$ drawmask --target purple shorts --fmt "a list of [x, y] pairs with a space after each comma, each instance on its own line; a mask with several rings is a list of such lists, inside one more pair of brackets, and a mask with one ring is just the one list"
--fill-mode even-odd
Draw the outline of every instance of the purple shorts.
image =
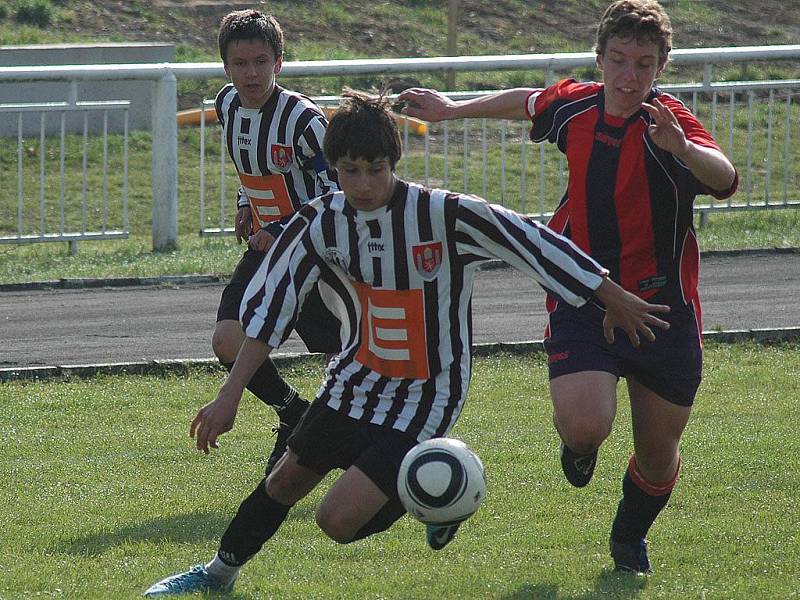
[[624, 331], [615, 329], [615, 343], [609, 344], [605, 339], [602, 326], [604, 311], [590, 301], [579, 309], [561, 302], [549, 318], [550, 336], [543, 341], [548, 357], [549, 376], [551, 380], [562, 375], [587, 371], [606, 371], [618, 377], [630, 377], [673, 404], [684, 406], [692, 405], [702, 377], [702, 351], [701, 336], [693, 308], [685, 305], [673, 306], [671, 312], [658, 314], [659, 318], [670, 323], [668, 331], [652, 327], [657, 339], [653, 342], [642, 339], [639, 349], [633, 347]]

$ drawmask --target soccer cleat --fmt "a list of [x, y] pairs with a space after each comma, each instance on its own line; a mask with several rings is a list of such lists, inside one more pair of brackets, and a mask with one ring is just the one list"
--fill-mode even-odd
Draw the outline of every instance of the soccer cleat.
[[631, 542], [621, 542], [610, 539], [610, 550], [615, 566], [615, 571], [643, 575], [649, 574], [653, 573], [647, 552], [647, 543], [645, 539]]
[[196, 565], [188, 571], [168, 577], [154, 584], [143, 593], [145, 597], [170, 596], [200, 592], [227, 592], [233, 588], [233, 582], [224, 585], [208, 573], [204, 565]]
[[426, 524], [426, 535], [428, 546], [434, 550], [439, 550], [445, 547], [454, 537], [461, 524], [461, 522], [449, 525], [440, 525]]
[[593, 453], [586, 455], [579, 455], [570, 450], [562, 440], [560, 447], [560, 461], [564, 475], [571, 485], [580, 488], [585, 486], [591, 481], [597, 460], [598, 451], [596, 449]]
[[290, 425], [280, 422], [278, 427], [273, 428], [273, 431], [276, 435], [276, 440], [272, 451], [266, 462], [265, 472], [265, 476], [269, 476], [277, 463], [284, 454], [287, 448], [287, 440], [293, 429]]

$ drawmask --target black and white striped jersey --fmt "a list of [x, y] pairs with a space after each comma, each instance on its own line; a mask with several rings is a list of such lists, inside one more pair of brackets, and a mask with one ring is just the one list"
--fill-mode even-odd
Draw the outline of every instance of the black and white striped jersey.
[[238, 92], [232, 84], [226, 84], [217, 95], [215, 103], [217, 116], [223, 128], [228, 151], [241, 180], [238, 206], [250, 204], [253, 209], [255, 230], [261, 225], [291, 214], [311, 199], [338, 188], [335, 176], [325, 160], [322, 150], [322, 143], [327, 121], [321, 109], [307, 97], [276, 85], [273, 93], [260, 109], [242, 108]]
[[474, 278], [480, 262], [499, 258], [529, 275], [563, 300], [579, 307], [589, 299], [607, 271], [569, 241], [527, 217], [476, 198], [398, 181], [389, 204], [375, 211], [357, 211], [348, 204], [342, 192], [330, 193], [307, 204], [291, 219], [248, 286], [241, 305], [241, 316], [247, 337], [257, 338], [274, 348], [280, 346], [292, 329], [303, 299], [316, 281], [327, 306], [341, 318], [342, 350], [330, 363], [316, 398], [353, 419], [388, 426], [413, 434], [419, 441], [445, 435], [455, 423], [467, 394], [471, 369], [471, 301]]

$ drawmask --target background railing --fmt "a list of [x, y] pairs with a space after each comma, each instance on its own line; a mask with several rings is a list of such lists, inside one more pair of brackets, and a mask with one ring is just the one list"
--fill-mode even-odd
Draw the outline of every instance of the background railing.
[[[797, 173], [779, 168], [777, 151], [792, 153], [791, 165], [797, 162], [792, 142], [797, 82], [742, 82], [735, 84], [713, 82], [715, 64], [800, 60], [800, 45], [676, 50], [670, 54], [673, 65], [702, 65], [702, 82], [663, 87], [674, 90], [690, 104], [696, 100], [702, 121], [710, 123], [703, 113], [708, 105], [712, 129], [722, 126], [722, 104], [731, 103], [733, 141], [726, 148], [726, 140], [717, 131], [717, 137], [743, 172], [743, 209], [737, 203], [724, 206], [728, 210], [749, 210], [760, 205], [794, 206]], [[454, 123], [432, 126], [425, 137], [408, 139], [407, 161], [400, 165], [401, 175], [435, 184], [449, 182], [458, 174], [458, 186], [527, 212], [546, 215], [565, 186], [562, 160], [545, 147], [535, 148], [523, 143], [524, 127], [502, 123], [494, 134], [489, 124], [478, 121], [462, 125], [464, 130], [453, 136]], [[96, 65], [49, 67], [0, 67], [0, 85], [20, 81], [137, 80], [152, 83], [152, 240], [154, 249], [168, 248], [178, 243], [178, 142], [176, 118], [178, 78], [208, 79], [225, 77], [221, 63], [166, 63], [151, 65]], [[320, 77], [446, 71], [536, 70], [544, 72], [546, 84], [572, 69], [591, 69], [595, 63], [594, 52], [579, 53], [413, 59], [385, 59], [291, 62], [284, 63], [281, 80], [296, 77]], [[477, 165], [480, 182], [473, 180], [469, 169], [458, 170], [457, 153], [464, 163]], [[219, 217], [205, 212], [201, 230], [209, 222], [219, 223]], [[747, 130], [745, 149], [738, 148], [738, 132]], [[775, 132], [779, 130], [784, 137], [778, 143]], [[536, 168], [532, 156], [538, 152]], [[778, 122], [789, 123], [781, 130]]]
[[[70, 253], [75, 254], [77, 241], [88, 240], [126, 238], [129, 232], [128, 207], [128, 101], [95, 101], [16, 104], [0, 104], [0, 117], [6, 122], [16, 122], [16, 227], [7, 222], [0, 225], [0, 243], [69, 242]], [[88, 167], [90, 122], [94, 128], [98, 116], [100, 120], [101, 173], [90, 173]], [[109, 151], [109, 114], [121, 113], [123, 124], [122, 143], [115, 158]], [[24, 125], [32, 120], [39, 121], [39, 144], [35, 147], [27, 146], [23, 134]], [[66, 119], [77, 115], [80, 120], [82, 133], [79, 139], [67, 138]], [[67, 183], [66, 169], [80, 169], [80, 189], [70, 188]], [[58, 136], [47, 136], [48, 126], [57, 125]], [[112, 178], [118, 191], [112, 200]], [[25, 200], [38, 198], [36, 205]], [[70, 208], [75, 205], [80, 207], [77, 211]], [[9, 170], [3, 179], [8, 180]]]
[[[565, 189], [567, 176], [565, 160], [554, 144], [532, 145], [528, 140], [529, 123], [499, 120], [469, 119], [426, 124], [423, 136], [415, 134], [414, 125], [400, 119], [405, 154], [396, 168], [401, 177], [436, 187], [450, 188], [482, 196], [488, 200], [545, 220], [551, 215]], [[740, 189], [736, 195], [723, 201], [707, 196], [700, 197], [695, 206], [701, 226], [709, 213], [734, 211], [800, 207], [800, 120], [800, 81], [775, 81], [666, 85], [660, 88], [678, 97], [701, 119], [725, 152], [735, 162], [740, 173]], [[232, 234], [231, 221], [238, 183], [234, 168], [227, 155], [221, 130], [216, 121], [204, 119], [201, 126], [200, 175], [200, 231], [202, 235]], [[472, 98], [489, 92], [444, 93], [454, 99]], [[218, 160], [209, 160], [205, 146], [209, 144], [219, 144]], [[328, 96], [316, 99], [321, 105], [337, 105], [340, 98]], [[216, 193], [214, 199], [206, 197], [207, 179]], [[203, 102], [204, 116], [214, 101]]]

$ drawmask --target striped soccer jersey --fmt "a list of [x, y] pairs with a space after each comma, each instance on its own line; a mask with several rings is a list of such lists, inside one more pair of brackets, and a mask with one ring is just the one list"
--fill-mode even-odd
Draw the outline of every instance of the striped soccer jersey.
[[499, 258], [529, 275], [564, 300], [579, 307], [589, 299], [607, 271], [565, 239], [528, 218], [476, 198], [398, 181], [389, 204], [373, 211], [357, 211], [348, 204], [342, 192], [328, 194], [303, 207], [287, 225], [249, 285], [242, 304], [242, 321], [247, 337], [257, 338], [274, 348], [280, 346], [291, 330], [304, 296], [318, 280], [321, 295], [342, 322], [342, 350], [329, 365], [316, 399], [356, 420], [387, 426], [413, 434], [419, 441], [444, 435], [453, 427], [466, 397], [471, 371], [471, 296], [476, 269], [482, 261]]
[[252, 205], [254, 232], [262, 225], [294, 213], [300, 206], [313, 198], [338, 188], [335, 177], [329, 168], [322, 152], [322, 142], [327, 122], [320, 108], [307, 97], [276, 85], [272, 94], [260, 109], [242, 108], [238, 93], [232, 84], [227, 84], [218, 93], [215, 103], [217, 116], [222, 126], [229, 154], [234, 163], [241, 182], [238, 206]]
[[[534, 92], [528, 99], [527, 109], [532, 121], [531, 140], [555, 142], [567, 158], [569, 169], [568, 189], [549, 224], [554, 230], [564, 234], [611, 271], [610, 276], [624, 288], [644, 298], [666, 302], [681, 301], [694, 304], [699, 316], [697, 290], [699, 252], [692, 221], [692, 208], [695, 195], [708, 194], [724, 199], [735, 192], [736, 181], [729, 190], [713, 190], [703, 185], [679, 159], [657, 146], [646, 133], [652, 118], [643, 108], [627, 120], [605, 114], [603, 84], [563, 80], [546, 89]], [[686, 107], [674, 97], [653, 88], [650, 98], [657, 96], [676, 116], [688, 139], [703, 146], [719, 149], [715, 141]]]

